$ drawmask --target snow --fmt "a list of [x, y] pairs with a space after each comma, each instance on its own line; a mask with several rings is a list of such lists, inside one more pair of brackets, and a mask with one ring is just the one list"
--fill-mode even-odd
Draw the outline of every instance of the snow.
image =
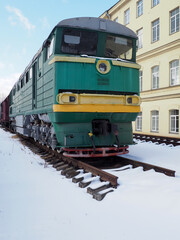
[[123, 171], [117, 171], [117, 169], [108, 170], [109, 172], [118, 176], [119, 187], [109, 194], [100, 202], [94, 200], [91, 195], [86, 193], [87, 189], [81, 189], [69, 179], [66, 178], [50, 166], [46, 166], [41, 158], [30, 151], [27, 147], [23, 146], [15, 136], [0, 129], [0, 240], [73, 240], [71, 239], [86, 240], [94, 239], [103, 240], [145, 240], [167, 240], [171, 239], [176, 240], [180, 240], [180, 230], [179, 226], [180, 212], [180, 162], [179, 158], [180, 152], [180, 147], [160, 146], [152, 143], [148, 143], [137, 141], [136, 145], [130, 147], [130, 151], [128, 157], [169, 168], [178, 171], [175, 178], [166, 176], [153, 170], [144, 172], [141, 167], [134, 169], [130, 168]]

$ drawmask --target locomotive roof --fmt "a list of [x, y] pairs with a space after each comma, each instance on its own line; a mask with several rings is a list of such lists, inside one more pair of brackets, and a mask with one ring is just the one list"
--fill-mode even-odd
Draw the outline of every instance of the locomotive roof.
[[81, 28], [99, 31], [117, 34], [126, 36], [134, 38], [137, 38], [137, 36], [133, 31], [121, 24], [110, 20], [100, 18], [90, 17], [80, 17], [76, 18], [72, 18], [63, 20], [56, 25], [56, 27], [66, 27]]

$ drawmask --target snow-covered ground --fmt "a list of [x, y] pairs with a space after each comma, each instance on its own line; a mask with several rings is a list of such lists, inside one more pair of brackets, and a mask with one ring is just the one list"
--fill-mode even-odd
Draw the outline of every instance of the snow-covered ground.
[[177, 171], [176, 178], [168, 177], [152, 170], [144, 172], [141, 167], [124, 171], [109, 170], [112, 174], [116, 174], [119, 178], [119, 186], [114, 192], [107, 195], [103, 201], [99, 202], [93, 199], [90, 195], [86, 193], [86, 189], [81, 189], [50, 166], [46, 166], [41, 158], [32, 153], [27, 147], [23, 146], [15, 136], [0, 129], [0, 240], [71, 240], [75, 239], [82, 240], [112, 240], [176, 240], [180, 240], [180, 229], [179, 225], [180, 213], [180, 147], [161, 146], [150, 143], [145, 143], [139, 142], [135, 145], [130, 147], [130, 151], [129, 155], [135, 159], [144, 161], [172, 169]]

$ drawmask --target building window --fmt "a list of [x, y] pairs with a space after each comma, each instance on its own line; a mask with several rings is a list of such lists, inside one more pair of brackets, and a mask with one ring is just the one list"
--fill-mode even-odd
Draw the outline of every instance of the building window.
[[140, 93], [142, 91], [143, 79], [143, 71], [139, 71], [139, 85]]
[[170, 12], [170, 32], [171, 34], [179, 31], [180, 20], [179, 15], [179, 8], [176, 8], [176, 9]]
[[175, 60], [171, 62], [170, 65], [170, 84], [171, 86], [178, 85], [179, 83], [179, 60]]
[[129, 24], [130, 22], [130, 9], [127, 9], [124, 13], [124, 21], [125, 25]]
[[117, 22], [118, 24], [118, 18], [117, 16], [114, 20], [114, 22]]
[[142, 131], [142, 112], [140, 112], [137, 117], [136, 120], [136, 131]]
[[151, 130], [152, 132], [156, 132], [159, 131], [159, 112], [155, 110], [156, 111], [152, 111], [151, 114]]
[[159, 4], [159, 0], [152, 0], [152, 7], [154, 7]]
[[141, 16], [143, 13], [143, 0], [141, 0], [137, 2], [137, 17]]
[[154, 66], [152, 69], [152, 89], [156, 89], [159, 88], [159, 66]]
[[138, 49], [142, 48], [143, 46], [143, 28], [141, 28], [141, 29], [137, 31], [138, 41]]
[[170, 133], [179, 133], [179, 110], [170, 110]]
[[158, 41], [159, 39], [159, 19], [158, 19], [153, 22], [152, 23], [152, 42]]

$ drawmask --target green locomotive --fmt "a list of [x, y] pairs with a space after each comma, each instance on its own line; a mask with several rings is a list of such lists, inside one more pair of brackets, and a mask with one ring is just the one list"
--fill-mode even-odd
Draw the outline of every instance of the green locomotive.
[[132, 123], [140, 110], [139, 85], [139, 66], [136, 62], [136, 43], [137, 37], [134, 32], [122, 25], [112, 21], [98, 18], [84, 17], [86, 18], [75, 18], [64, 20], [57, 24], [14, 86], [10, 94], [10, 115], [11, 127], [17, 132], [32, 138], [53, 148], [64, 151], [64, 154], [69, 156], [88, 157], [109, 156], [127, 153], [128, 144], [132, 144]]

